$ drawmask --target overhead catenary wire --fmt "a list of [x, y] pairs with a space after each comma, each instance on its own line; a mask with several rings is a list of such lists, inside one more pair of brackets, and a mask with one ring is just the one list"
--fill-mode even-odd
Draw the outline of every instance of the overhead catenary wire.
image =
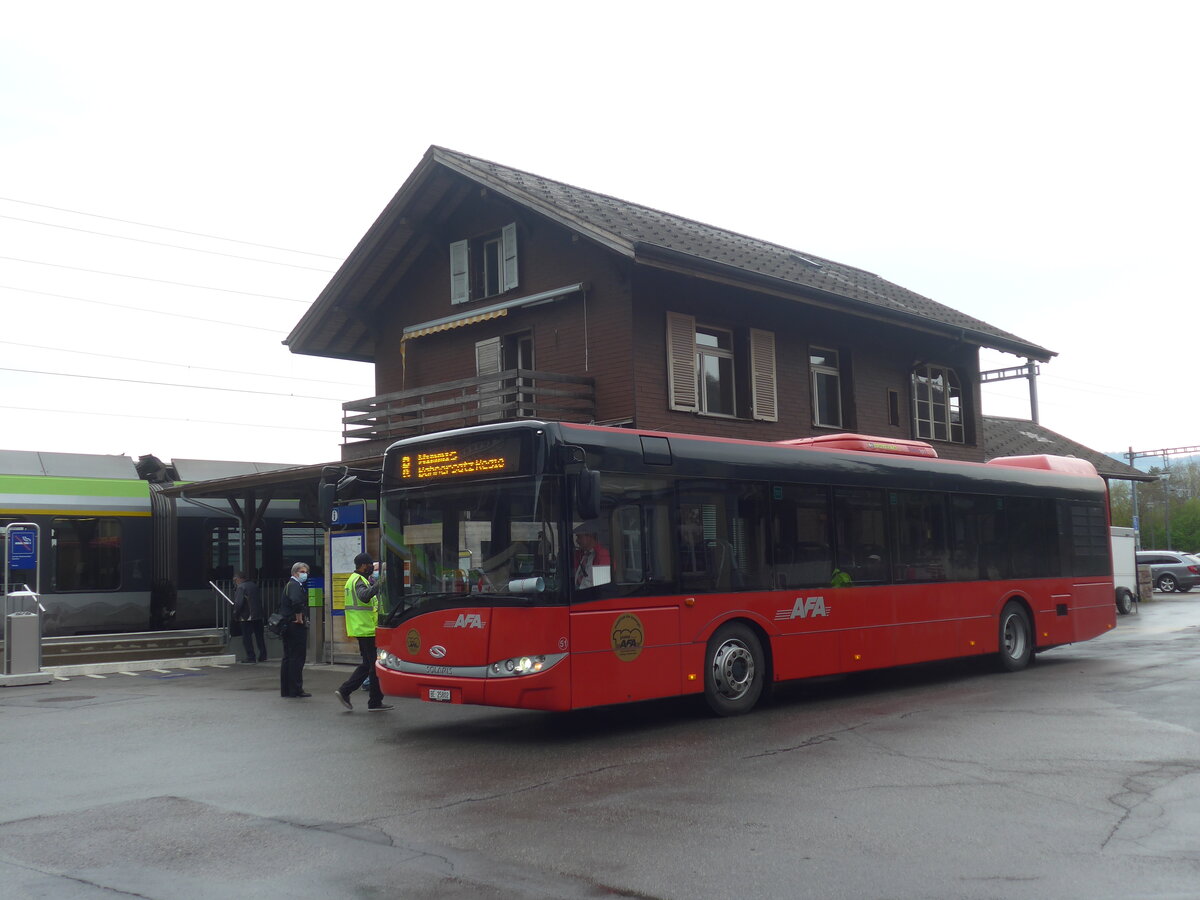
[[67, 230], [80, 233], [120, 240], [130, 241], [149, 245], [212, 255], [233, 259], [287, 267], [331, 274], [335, 270], [246, 256], [218, 251], [156, 241], [124, 235], [120, 235], [12, 216], [0, 214], [1, 219]]
[[170, 227], [140, 222], [92, 213], [7, 197], [0, 197], [0, 201], [30, 206], [126, 224], [166, 231], [192, 236], [224, 241], [243, 245], [340, 261], [342, 257], [326, 254], [280, 247]]
[[43, 261], [0, 255], [0, 260], [4, 260], [94, 274], [131, 279], [188, 288], [228, 293], [245, 296], [259, 297], [309, 305], [310, 301], [306, 300], [212, 286], [194, 284], [131, 274], [114, 272], [109, 272]]
[[137, 384], [159, 387], [166, 387], [248, 394], [311, 400], [320, 400], [342, 403], [342, 398], [317, 396], [278, 392], [252, 390], [243, 388], [231, 388], [202, 385], [194, 385], [84, 374], [57, 372], [20, 368], [0, 367], [0, 371], [14, 372], [27, 375], [40, 375]]
[[311, 428], [292, 424], [274, 425], [258, 422], [237, 422], [156, 415], [152, 416], [120, 413], [100, 412], [93, 410], [76, 410], [8, 405], [0, 405], [0, 409], [53, 414], [109, 417], [114, 418], [180, 422], [200, 424], [234, 426], [242, 428], [259, 428], [292, 431], [303, 431], [326, 434], [341, 434], [335, 430], [328, 428]]
[[207, 371], [295, 381], [305, 381], [333, 385], [358, 386], [358, 382], [345, 382], [303, 377], [290, 374], [279, 374], [194, 365], [187, 363], [173, 362], [101, 353], [13, 341], [0, 340], [0, 344], [24, 348], [74, 354], [102, 358], [203, 371]]
[[132, 306], [87, 298], [8, 285], [0, 284], [0, 289], [3, 289], [111, 307], [144, 313], [167, 316], [227, 326], [281, 334], [281, 329], [274, 327], [260, 326], [190, 315], [163, 310], [158, 310], [145, 307]]

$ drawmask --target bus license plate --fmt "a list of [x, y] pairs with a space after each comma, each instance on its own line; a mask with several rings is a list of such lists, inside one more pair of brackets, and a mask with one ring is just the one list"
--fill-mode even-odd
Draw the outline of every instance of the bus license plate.
[[428, 700], [432, 701], [447, 702], [451, 702], [451, 691], [448, 689], [438, 689], [430, 688], [428, 691]]

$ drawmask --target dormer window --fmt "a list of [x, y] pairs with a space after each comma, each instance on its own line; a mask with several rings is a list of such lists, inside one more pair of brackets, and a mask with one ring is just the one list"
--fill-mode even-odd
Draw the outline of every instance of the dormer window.
[[453, 243], [450, 247], [451, 303], [461, 303], [497, 296], [518, 286], [517, 246], [516, 224], [512, 222], [500, 231]]

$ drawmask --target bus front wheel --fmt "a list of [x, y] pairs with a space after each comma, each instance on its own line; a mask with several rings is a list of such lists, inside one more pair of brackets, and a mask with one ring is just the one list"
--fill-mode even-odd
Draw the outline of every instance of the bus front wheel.
[[760, 640], [752, 628], [742, 623], [734, 622], [721, 627], [708, 641], [706, 653], [705, 684], [705, 699], [712, 712], [720, 716], [732, 716], [747, 713], [754, 707], [762, 693], [765, 674], [764, 656]]
[[999, 661], [1002, 671], [1014, 672], [1025, 668], [1030, 662], [1033, 651], [1033, 640], [1031, 623], [1024, 606], [1015, 601], [1009, 601], [1002, 610], [999, 625]]

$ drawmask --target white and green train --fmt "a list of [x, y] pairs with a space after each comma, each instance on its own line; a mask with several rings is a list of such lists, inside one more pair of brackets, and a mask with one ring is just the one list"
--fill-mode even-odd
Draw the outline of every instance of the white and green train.
[[[300, 520], [297, 503], [274, 501], [255, 536], [255, 560], [242, 564], [239, 520], [215, 502], [211, 505], [165, 497], [160, 491], [173, 483], [260, 472], [264, 464], [187, 460], [165, 465], [154, 457], [130, 457], [0, 450], [0, 528], [13, 523], [35, 523], [44, 636], [118, 633], [213, 627], [219, 613], [209, 581], [226, 582], [236, 570], [248, 570], [261, 579], [285, 578], [291, 563], [302, 559], [319, 571], [322, 562], [320, 525]], [[34, 569], [10, 568], [8, 586], [33, 583]]]

